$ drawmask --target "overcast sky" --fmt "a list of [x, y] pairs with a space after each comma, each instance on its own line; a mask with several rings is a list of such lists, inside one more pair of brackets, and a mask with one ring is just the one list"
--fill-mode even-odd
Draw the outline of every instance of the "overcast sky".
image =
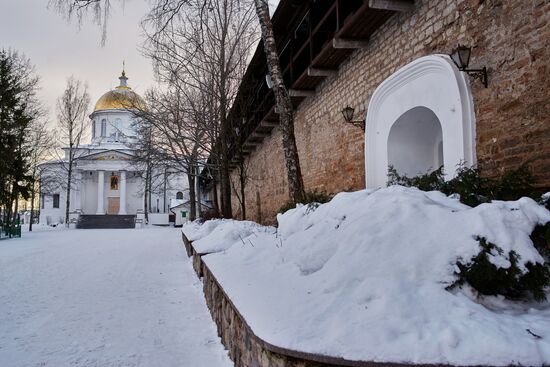
[[[0, 0], [0, 48], [10, 48], [24, 54], [35, 65], [37, 73], [41, 79], [40, 97], [48, 109], [51, 123], [55, 123], [55, 100], [62, 94], [68, 77], [72, 75], [88, 83], [91, 98], [90, 111], [102, 94], [118, 85], [123, 59], [126, 63], [126, 73], [129, 78], [128, 84], [137, 92], [141, 94], [154, 84], [151, 62], [139, 53], [139, 48], [142, 43], [140, 21], [148, 10], [149, 0], [135, 0], [113, 1], [111, 16], [108, 22], [107, 42], [101, 47], [101, 29], [88, 18], [80, 27], [75, 19], [69, 22], [53, 10], [47, 8], [48, 0]], [[272, 12], [279, 0], [269, 0]]]
[[153, 84], [153, 75], [150, 61], [141, 55], [138, 49], [141, 43], [139, 21], [148, 9], [148, 2], [143, 0], [126, 0], [123, 8], [120, 2], [113, 2], [112, 15], [109, 20], [107, 40], [105, 46], [101, 46], [101, 29], [91, 21], [87, 21], [80, 27], [74, 20], [69, 23], [57, 13], [47, 8], [47, 0], [0, 0], [0, 48], [11, 48], [25, 54], [36, 67], [36, 71], [41, 79], [41, 88], [40, 95], [50, 112], [50, 119], [53, 123], [55, 116], [55, 100], [63, 92], [67, 78], [71, 75], [88, 83], [91, 98], [90, 113], [98, 98], [107, 91], [118, 85], [123, 59], [126, 63], [126, 73], [129, 78], [128, 84], [139, 93], [142, 93]]

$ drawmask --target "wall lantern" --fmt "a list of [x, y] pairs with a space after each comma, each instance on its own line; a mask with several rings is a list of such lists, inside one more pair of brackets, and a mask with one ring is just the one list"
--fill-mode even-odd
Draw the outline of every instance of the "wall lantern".
[[457, 48], [453, 50], [450, 56], [453, 61], [460, 71], [465, 72], [470, 75], [481, 80], [486, 89], [488, 86], [488, 79], [486, 66], [481, 69], [468, 69], [469, 63], [470, 62], [471, 48], [463, 45], [459, 44]]
[[353, 120], [355, 109], [349, 106], [346, 106], [341, 112], [346, 122], [358, 127], [361, 127], [364, 132], [365, 130], [365, 123], [364, 119], [360, 120]]
[[273, 84], [270, 74], [266, 74], [265, 78], [267, 86], [270, 90], [271, 88], [272, 90]]

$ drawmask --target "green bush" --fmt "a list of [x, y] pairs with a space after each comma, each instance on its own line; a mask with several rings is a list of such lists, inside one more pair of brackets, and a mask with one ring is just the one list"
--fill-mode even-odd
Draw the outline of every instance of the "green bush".
[[530, 237], [535, 247], [543, 257], [546, 262], [550, 262], [550, 221], [544, 225], [540, 225], [536, 226], [532, 233]]
[[550, 285], [550, 269], [547, 263], [542, 264], [538, 263], [527, 262], [525, 266], [527, 270], [524, 272], [518, 267], [519, 255], [513, 251], [508, 252], [507, 260], [511, 263], [508, 268], [499, 267], [490, 262], [489, 257], [491, 254], [496, 255], [503, 255], [503, 250], [494, 244], [490, 243], [484, 238], [478, 238], [479, 243], [481, 248], [480, 252], [466, 263], [459, 261], [456, 264], [460, 272], [456, 273], [457, 279], [448, 289], [451, 289], [467, 283], [475, 289], [481, 294], [488, 295], [501, 295], [509, 299], [519, 300], [527, 298], [530, 294], [536, 301], [546, 301], [545, 289]]
[[[332, 199], [332, 196], [324, 191], [312, 190], [314, 191], [309, 191], [305, 193], [304, 198], [300, 203], [301, 204], [308, 205], [308, 209], [314, 209], [320, 204], [328, 202]], [[297, 204], [294, 201], [290, 200], [281, 207], [278, 212], [282, 214], [291, 209], [295, 208]]]
[[400, 175], [394, 167], [391, 164], [388, 169], [388, 186], [393, 185], [400, 185], [408, 187], [416, 187], [424, 191], [432, 191], [436, 190], [441, 191], [445, 185], [443, 166], [439, 167], [438, 169], [428, 173], [412, 177], [408, 177], [404, 175]]
[[533, 177], [527, 167], [523, 166], [515, 170], [509, 171], [499, 178], [495, 179], [484, 177], [478, 168], [473, 168], [460, 165], [454, 178], [448, 181], [444, 181], [444, 174], [443, 167], [428, 173], [412, 177], [403, 176], [398, 174], [394, 167], [389, 166], [388, 171], [388, 185], [393, 185], [397, 184], [410, 187], [416, 187], [424, 191], [438, 190], [448, 195], [455, 194], [459, 194], [461, 202], [465, 204], [473, 207], [492, 200], [516, 200], [523, 196], [528, 196], [533, 198], [540, 197], [540, 193], [533, 189]]

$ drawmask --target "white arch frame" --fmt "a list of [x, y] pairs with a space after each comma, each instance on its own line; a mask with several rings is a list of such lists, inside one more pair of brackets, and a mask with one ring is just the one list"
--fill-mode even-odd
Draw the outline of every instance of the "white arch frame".
[[369, 104], [366, 120], [365, 151], [365, 169], [367, 188], [386, 187], [388, 162], [387, 144], [391, 127], [403, 114], [413, 108], [422, 106], [431, 109], [440, 121], [442, 129], [444, 163], [447, 179], [454, 177], [457, 165], [464, 161], [468, 166], [476, 163], [475, 146], [475, 118], [473, 100], [467, 80], [447, 55], [431, 55], [417, 59], [398, 70], [378, 86], [373, 94]]

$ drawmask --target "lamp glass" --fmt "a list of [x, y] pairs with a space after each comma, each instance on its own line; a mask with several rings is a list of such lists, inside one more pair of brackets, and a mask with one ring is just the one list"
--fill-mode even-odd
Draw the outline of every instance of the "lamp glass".
[[342, 111], [342, 113], [344, 117], [344, 119], [348, 122], [352, 121], [354, 113], [354, 108], [350, 107], [351, 106], [346, 106]]
[[266, 74], [265, 78], [267, 86], [270, 89], [272, 89], [273, 85], [273, 83], [270, 75], [268, 74]]
[[460, 63], [461, 63], [459, 58], [459, 54], [457, 50], [455, 50], [450, 54], [451, 58], [457, 67], [460, 69], [461, 67]]
[[471, 52], [471, 48], [464, 46], [460, 46], [458, 47], [458, 51], [460, 62], [461, 69], [462, 68], [467, 68], [469, 64], [470, 56]]

